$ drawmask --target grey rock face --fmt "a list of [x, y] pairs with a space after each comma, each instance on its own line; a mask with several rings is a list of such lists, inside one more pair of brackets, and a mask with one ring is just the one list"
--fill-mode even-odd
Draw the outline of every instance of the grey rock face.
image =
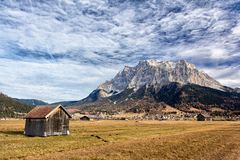
[[127, 66], [120, 72], [110, 81], [108, 81], [100, 85], [98, 88], [107, 92], [109, 94], [105, 94], [101, 96], [107, 97], [113, 94], [119, 93], [128, 88], [131, 89], [137, 90], [143, 86], [153, 86], [155, 90], [161, 89], [161, 87], [166, 85], [172, 82], [177, 82], [183, 85], [189, 83], [212, 88], [220, 90], [224, 90], [224, 86], [219, 83], [219, 82], [215, 80], [205, 73], [196, 69], [196, 68], [193, 64], [189, 63], [184, 60], [176, 61], [166, 61], [149, 60], [145, 61], [141, 61], [137, 66], [133, 67], [129, 67]]

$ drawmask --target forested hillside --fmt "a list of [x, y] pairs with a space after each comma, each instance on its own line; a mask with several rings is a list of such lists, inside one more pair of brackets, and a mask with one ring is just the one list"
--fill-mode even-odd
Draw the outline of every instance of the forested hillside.
[[22, 117], [24, 114], [25, 113], [29, 112], [32, 108], [32, 107], [20, 103], [14, 99], [2, 93], [0, 93], [0, 118], [13, 117]]

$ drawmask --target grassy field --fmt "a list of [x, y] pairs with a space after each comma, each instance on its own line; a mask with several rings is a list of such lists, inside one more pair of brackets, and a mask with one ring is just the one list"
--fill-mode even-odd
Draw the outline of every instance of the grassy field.
[[175, 160], [179, 159], [220, 160], [240, 160], [240, 122], [215, 122], [173, 121], [96, 121], [88, 122], [72, 121], [70, 125], [71, 127], [71, 136], [59, 136], [43, 138], [39, 137], [27, 137], [23, 135], [24, 120], [10, 120], [8, 121], [0, 121], [0, 159], [86, 159], [131, 159], [135, 160], [148, 159], [171, 159]]

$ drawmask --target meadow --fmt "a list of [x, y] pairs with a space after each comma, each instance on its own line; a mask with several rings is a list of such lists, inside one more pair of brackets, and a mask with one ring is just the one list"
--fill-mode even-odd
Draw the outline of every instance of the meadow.
[[240, 160], [240, 122], [230, 122], [226, 121], [212, 122], [182, 121], [94, 121], [87, 122], [79, 121], [70, 121], [70, 136], [38, 137], [28, 137], [23, 135], [24, 120], [2, 120], [0, 123], [0, 159], [57, 159], [71, 159], [75, 160], [80, 159], [90, 159], [99, 160], [107, 159], [112, 160], [116, 159], [126, 160], [130, 159], [137, 160], [147, 159], [164, 160], [192, 159], [201, 160]]

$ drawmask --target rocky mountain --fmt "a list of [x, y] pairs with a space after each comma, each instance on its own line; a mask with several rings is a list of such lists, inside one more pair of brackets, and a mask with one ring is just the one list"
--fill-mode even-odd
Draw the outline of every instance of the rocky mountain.
[[[145, 99], [142, 104], [147, 103], [147, 99], [153, 101], [158, 104], [163, 103], [172, 106], [181, 110], [187, 110], [191, 107], [207, 110], [213, 107], [221, 108], [227, 110], [240, 110], [240, 94], [236, 92], [231, 88], [222, 85], [217, 81], [202, 71], [200, 71], [193, 65], [183, 60], [177, 61], [166, 61], [146, 60], [148, 61], [143, 61], [134, 67], [127, 66], [113, 78], [113, 79], [102, 84], [87, 97], [71, 106], [87, 107], [94, 106], [104, 106], [109, 109], [109, 106], [121, 108], [127, 108], [131, 110], [131, 107], [136, 108], [134, 101], [136, 102]], [[130, 109], [128, 102], [131, 102]]]
[[183, 85], [189, 83], [212, 88], [220, 90], [225, 90], [225, 87], [202, 71], [197, 70], [195, 66], [189, 63], [184, 60], [176, 61], [177, 62], [171, 61], [163, 61], [149, 60], [140, 62], [137, 66], [133, 67], [129, 67], [127, 66], [120, 72], [110, 81], [108, 81], [100, 85], [98, 88], [108, 92], [102, 96], [108, 96], [114, 93], [118, 93], [122, 92], [125, 88], [137, 90], [145, 85], [149, 86], [153, 86], [155, 90], [159, 90], [163, 86], [168, 84], [172, 82], [176, 82]]
[[31, 106], [26, 105], [19, 102], [13, 98], [9, 97], [6, 95], [2, 93], [0, 93], [0, 118], [13, 117], [22, 117], [25, 113], [29, 112], [32, 108]]
[[227, 90], [232, 90], [222, 85], [218, 82], [202, 71], [197, 70], [195, 66], [183, 60], [177, 61], [166, 61], [148, 60], [146, 61], [141, 61], [137, 66], [133, 67], [125, 66], [126, 67], [113, 78], [113, 79], [102, 84], [95, 90], [85, 99], [83, 99], [83, 103], [89, 102], [93, 102], [97, 100], [105, 97], [109, 97], [120, 93], [127, 89], [132, 89], [136, 91], [144, 86], [148, 87], [152, 87], [157, 92], [164, 86], [169, 84], [173, 82], [177, 82], [181, 85], [191, 84], [195, 84], [224, 91]]
[[23, 104], [31, 106], [32, 106], [44, 105], [49, 104], [45, 102], [40, 100], [34, 99], [18, 99], [16, 98], [17, 101]]

